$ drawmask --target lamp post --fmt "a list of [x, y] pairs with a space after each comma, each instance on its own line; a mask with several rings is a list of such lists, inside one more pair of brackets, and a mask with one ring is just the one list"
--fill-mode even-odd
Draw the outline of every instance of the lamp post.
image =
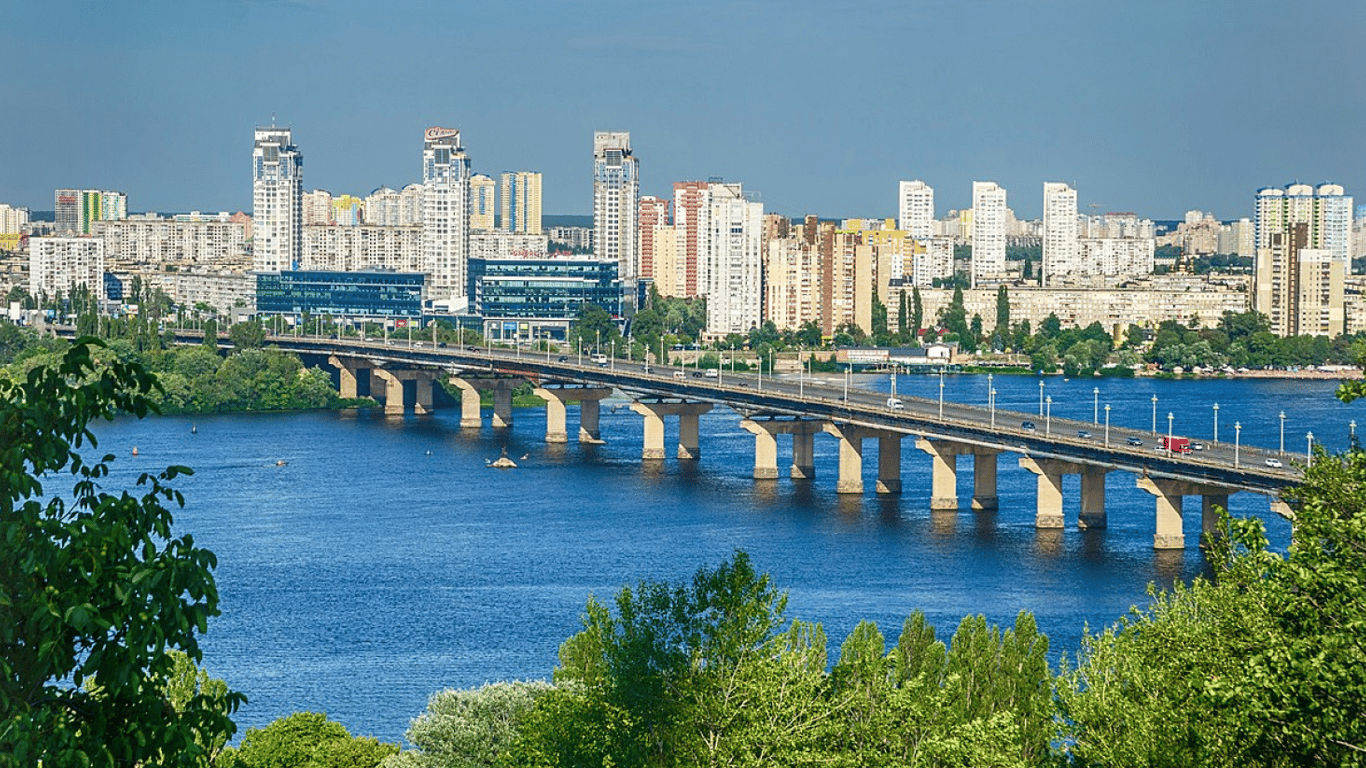
[[616, 339], [612, 339], [612, 350], [611, 369], [614, 373], [615, 368], [616, 352]]
[[1218, 423], [1219, 405], [1216, 401], [1213, 405], [1213, 441], [1216, 445], [1219, 441], [1218, 434]]
[[846, 361], [846, 374], [844, 384], [844, 389], [843, 400], [847, 405], [849, 398], [849, 390], [852, 368], [852, 364]]
[[1173, 424], [1174, 415], [1170, 411], [1167, 416], [1169, 424], [1167, 446], [1168, 451], [1171, 452], [1172, 448]]
[[1052, 397], [1050, 395], [1046, 397], [1046, 409], [1045, 422], [1046, 424], [1045, 435], [1051, 435], [1051, 407]]
[[799, 399], [804, 399], [804, 381], [806, 369], [806, 363], [801, 345], [798, 349], [799, 359]]
[[1238, 468], [1240, 463], [1240, 438], [1241, 426], [1240, 422], [1235, 421], [1235, 468]]
[[1156, 436], [1156, 417], [1158, 397], [1154, 394], [1151, 399], [1152, 407], [1152, 434]]
[[991, 405], [990, 414], [990, 420], [991, 428], [994, 429], [995, 425], [995, 400], [996, 390], [992, 389], [990, 392]]
[[1307, 467], [1312, 466], [1312, 455], [1313, 441], [1314, 439], [1312, 431], [1307, 433], [1306, 465]]
[[1355, 434], [1356, 423], [1355, 420], [1349, 421], [1349, 431], [1350, 429], [1349, 438], [1350, 442], [1354, 445], [1356, 441]]
[[1110, 439], [1109, 435], [1110, 431], [1110, 414], [1111, 406], [1107, 403], [1104, 409], [1105, 411], [1105, 445], [1108, 449]]
[[993, 378], [993, 374], [989, 372], [988, 375], [988, 396], [989, 402], [991, 399], [991, 395], [994, 389]]
[[1041, 379], [1039, 383], [1039, 415], [1044, 416], [1044, 392], [1045, 382]]
[[1098, 400], [1099, 390], [1098, 386], [1093, 388], [1093, 424], [1099, 424], [1099, 404]]
[[941, 367], [939, 374], [939, 417], [942, 421], [943, 417], [944, 393], [944, 369]]
[[1283, 455], [1285, 451], [1284, 436], [1284, 429], [1286, 416], [1283, 410], [1279, 413], [1280, 425], [1280, 431], [1279, 452]]

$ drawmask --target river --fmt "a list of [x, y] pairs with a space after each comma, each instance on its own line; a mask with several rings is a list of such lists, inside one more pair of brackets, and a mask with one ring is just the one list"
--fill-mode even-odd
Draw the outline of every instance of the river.
[[[1108, 529], [1077, 530], [1078, 478], [1070, 475], [1065, 490], [1066, 530], [1038, 532], [1033, 525], [1034, 478], [1005, 453], [999, 470], [999, 512], [929, 513], [929, 457], [904, 440], [903, 494], [888, 498], [872, 493], [876, 461], [865, 461], [867, 494], [853, 498], [835, 495], [837, 447], [833, 437], [817, 437], [814, 481], [752, 481], [753, 440], [727, 408], [702, 417], [700, 462], [641, 464], [641, 420], [617, 398], [603, 404], [602, 446], [546, 445], [542, 409], [518, 409], [511, 430], [460, 430], [458, 410], [392, 420], [372, 412], [252, 414], [121, 419], [97, 427], [101, 450], [119, 454], [106, 487], [116, 488], [140, 472], [183, 463], [196, 473], [176, 483], [187, 499], [176, 526], [216, 553], [223, 615], [211, 621], [203, 642], [206, 670], [251, 698], [235, 719], [243, 731], [299, 710], [323, 711], [355, 733], [397, 742], [432, 692], [502, 680], [549, 678], [560, 643], [576, 631], [589, 594], [609, 601], [619, 587], [643, 579], [679, 580], [742, 549], [790, 595], [788, 616], [823, 623], [832, 655], [859, 619], [874, 619], [892, 644], [909, 612], [922, 609], [946, 641], [963, 616], [980, 613], [1001, 624], [1028, 610], [1051, 639], [1053, 660], [1078, 648], [1084, 625], [1103, 627], [1146, 600], [1146, 585], [1192, 579], [1205, 568], [1198, 548], [1199, 513], [1186, 515], [1187, 549], [1153, 551], [1153, 499], [1120, 471], [1107, 476]], [[1087, 419], [1110, 403], [1111, 424], [1150, 429], [1154, 394], [1162, 434], [1171, 411], [1176, 433], [1210, 440], [1217, 401], [1221, 440], [1231, 441], [1236, 420], [1243, 444], [1277, 447], [1283, 408], [1287, 449], [1303, 458], [1308, 430], [1332, 450], [1346, 447], [1349, 419], [1366, 420], [1366, 407], [1336, 402], [1330, 382], [1278, 380], [1067, 380], [1043, 378], [1055, 417]], [[997, 408], [1037, 412], [1040, 378], [996, 375]], [[1230, 501], [1234, 514], [1266, 517], [1273, 546], [1285, 547], [1289, 524], [1269, 514], [1266, 497], [1236, 493]], [[988, 385], [985, 375], [946, 376], [945, 398], [986, 405]], [[900, 376], [897, 394], [939, 397], [938, 377]], [[505, 448], [521, 467], [503, 472], [484, 466]], [[855, 385], [887, 391], [890, 377], [865, 375]], [[971, 461], [960, 469], [960, 500], [970, 497]], [[779, 440], [779, 465], [790, 460], [790, 443]]]

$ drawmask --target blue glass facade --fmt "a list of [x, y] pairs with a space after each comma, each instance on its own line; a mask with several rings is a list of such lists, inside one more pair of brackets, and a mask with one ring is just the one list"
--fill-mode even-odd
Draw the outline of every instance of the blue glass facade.
[[558, 258], [536, 259], [515, 258], [503, 259], [472, 258], [469, 263], [470, 312], [484, 318], [485, 332], [498, 339], [523, 338], [563, 338], [570, 323], [585, 303], [598, 304], [615, 317], [621, 317], [623, 304], [622, 289], [616, 261]]
[[350, 272], [316, 271], [285, 271], [278, 273], [257, 274], [257, 311], [264, 315], [329, 315], [363, 318], [421, 318], [425, 279], [424, 274], [371, 271]]

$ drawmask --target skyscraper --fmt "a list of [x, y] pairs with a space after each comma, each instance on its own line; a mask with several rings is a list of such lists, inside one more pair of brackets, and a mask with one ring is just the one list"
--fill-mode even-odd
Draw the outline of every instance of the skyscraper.
[[54, 213], [55, 231], [60, 234], [69, 235], [80, 235], [92, 233], [92, 221], [121, 220], [127, 218], [127, 201], [126, 194], [121, 192], [93, 190], [59, 189], [54, 193]]
[[449, 303], [452, 310], [463, 310], [467, 301], [467, 274], [471, 209], [471, 166], [461, 144], [459, 130], [433, 126], [424, 131], [422, 216], [424, 269], [430, 276], [430, 295], [434, 300]]
[[763, 220], [763, 204], [746, 199], [740, 183], [710, 183], [707, 188], [708, 208], [705, 256], [702, 261], [707, 300], [707, 330], [713, 334], [745, 333], [762, 323], [762, 269], [761, 232]]
[[1353, 201], [1339, 185], [1323, 184], [1316, 188], [1306, 184], [1291, 184], [1283, 189], [1263, 188], [1257, 192], [1255, 233], [1256, 245], [1256, 267], [1253, 283], [1253, 309], [1269, 316], [1272, 333], [1282, 336], [1303, 335], [1336, 335], [1345, 331], [1344, 282], [1350, 267], [1350, 241]]
[[691, 298], [705, 293], [706, 287], [700, 276], [701, 264], [705, 251], [709, 212], [708, 183], [704, 181], [674, 182], [674, 228], [676, 240], [675, 257], [682, 265], [682, 297]]
[[629, 132], [594, 132], [594, 244], [596, 258], [618, 261], [620, 278], [631, 288], [639, 274], [637, 237], [638, 233], [639, 162], [632, 154]]
[[1065, 183], [1044, 182], [1042, 259], [1040, 285], [1044, 286], [1057, 275], [1066, 274], [1077, 270], [1080, 247], [1078, 241], [1078, 205], [1077, 192]]
[[923, 241], [932, 237], [935, 210], [934, 189], [924, 182], [919, 180], [899, 182], [899, 228], [909, 233], [911, 238]]
[[542, 233], [541, 176], [539, 172], [519, 171], [521, 172], [503, 172], [502, 177], [501, 208], [501, 227], [510, 232], [538, 235]]
[[293, 142], [291, 129], [272, 127], [256, 129], [253, 153], [253, 268], [259, 272], [276, 272], [292, 269], [300, 259], [302, 252], [303, 198], [303, 156]]
[[470, 227], [472, 231], [492, 231], [495, 227], [495, 215], [497, 207], [496, 183], [494, 179], [484, 174], [476, 174], [471, 177], [471, 189], [472, 201]]
[[[652, 196], [644, 196], [639, 199], [638, 223], [639, 227], [640, 277], [653, 280], [657, 287], [662, 283], [673, 284], [672, 275], [667, 281], [658, 274], [655, 258], [657, 245], [655, 235], [657, 228], [664, 228], [665, 233], [671, 233], [670, 224], [670, 200]], [[668, 247], [671, 254], [675, 251], [670, 243]], [[672, 295], [660, 289], [663, 295]]]
[[1005, 277], [1006, 265], [1005, 233], [1007, 212], [1006, 191], [993, 182], [973, 182], [971, 283], [974, 288], [982, 279], [999, 279]]

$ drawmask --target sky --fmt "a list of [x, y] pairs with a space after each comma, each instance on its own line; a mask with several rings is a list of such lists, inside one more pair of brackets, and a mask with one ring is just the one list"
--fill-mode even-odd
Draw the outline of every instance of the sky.
[[358, 195], [420, 181], [422, 130], [432, 125], [458, 128], [475, 172], [540, 171], [545, 214], [591, 214], [592, 132], [628, 130], [641, 168], [641, 193], [670, 197], [673, 181], [720, 177], [759, 194], [767, 212], [835, 218], [896, 216], [897, 181], [920, 178], [935, 188], [937, 215], [969, 206], [973, 180], [997, 181], [1020, 218], [1038, 218], [1046, 180], [1073, 184], [1082, 212], [1131, 211], [1153, 219], [1174, 219], [1195, 208], [1225, 220], [1252, 215], [1254, 192], [1260, 187], [1331, 181], [1366, 203], [1360, 47], [1366, 36], [1366, 2], [1359, 0], [932, 0], [604, 2], [530, 1], [186, 0], [136, 2], [3, 0], [6, 40], [0, 48], [0, 202], [49, 211], [58, 187], [122, 190], [132, 211], [250, 211], [252, 130], [259, 125], [289, 126], [304, 157], [304, 188]]

